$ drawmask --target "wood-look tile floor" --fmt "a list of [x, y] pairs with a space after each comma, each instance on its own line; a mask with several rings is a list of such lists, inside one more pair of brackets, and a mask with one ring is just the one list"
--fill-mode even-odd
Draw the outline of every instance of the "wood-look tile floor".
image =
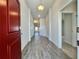
[[33, 37], [31, 41], [26, 45], [22, 53], [22, 59], [72, 59], [68, 57], [62, 50], [57, 48], [54, 44], [45, 37], [41, 36], [36, 36], [38, 37]]
[[73, 59], [77, 59], [77, 48], [72, 46], [72, 45], [69, 44], [64, 41], [63, 42], [63, 51], [69, 56]]

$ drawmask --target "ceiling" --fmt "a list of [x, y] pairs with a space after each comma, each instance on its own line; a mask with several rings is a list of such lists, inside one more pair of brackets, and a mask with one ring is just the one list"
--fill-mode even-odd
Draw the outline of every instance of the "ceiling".
[[[28, 5], [31, 10], [31, 12], [33, 17], [38, 17], [39, 14], [40, 16], [41, 17], [45, 17], [46, 16], [48, 12], [50, 7], [52, 7], [53, 4], [55, 0], [25, 0], [26, 4]], [[45, 7], [44, 11], [41, 11], [41, 12], [37, 10], [37, 6], [40, 4], [43, 4]]]

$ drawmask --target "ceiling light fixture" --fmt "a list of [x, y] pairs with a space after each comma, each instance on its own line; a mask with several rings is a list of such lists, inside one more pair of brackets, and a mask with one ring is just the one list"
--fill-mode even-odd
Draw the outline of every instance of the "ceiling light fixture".
[[45, 8], [43, 4], [39, 4], [37, 8], [39, 12], [40, 11], [43, 11]]
[[34, 23], [38, 23], [38, 20], [34, 20]]

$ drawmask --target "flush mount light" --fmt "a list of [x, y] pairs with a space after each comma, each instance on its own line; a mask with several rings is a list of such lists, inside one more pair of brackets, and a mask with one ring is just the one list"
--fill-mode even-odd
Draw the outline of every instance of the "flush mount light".
[[34, 20], [34, 23], [38, 23], [38, 20]]
[[38, 11], [43, 11], [45, 8], [43, 4], [39, 4], [37, 7]]

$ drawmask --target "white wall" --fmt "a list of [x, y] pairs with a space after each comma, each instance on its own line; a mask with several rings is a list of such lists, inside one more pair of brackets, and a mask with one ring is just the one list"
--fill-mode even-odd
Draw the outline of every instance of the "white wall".
[[33, 19], [32, 15], [30, 15], [30, 38], [34, 36], [34, 26]]
[[22, 51], [23, 49], [27, 43], [31, 40], [30, 37], [30, 21], [31, 17], [30, 10], [27, 6], [24, 0], [20, 0], [20, 6], [21, 18], [21, 47]]
[[46, 28], [47, 36], [49, 39], [49, 13], [46, 17], [45, 22]]
[[47, 30], [46, 25], [46, 18], [40, 18], [40, 26], [39, 31], [40, 29], [40, 35], [48, 37], [47, 34], [48, 36], [47, 32], [46, 28]]
[[60, 39], [59, 34], [58, 21], [58, 13], [60, 10], [61, 9], [67, 4], [71, 1], [73, 0], [56, 0], [52, 7], [51, 12], [52, 12], [51, 17], [51, 40], [55, 45], [59, 47], [61, 42]]
[[53, 42], [51, 36], [52, 38], [51, 28], [52, 24], [51, 26], [52, 21], [51, 23], [52, 19], [52, 9], [50, 7], [48, 15], [49, 25], [49, 40]]
[[46, 17], [47, 18], [41, 18], [40, 21], [40, 35], [45, 36], [50, 40], [52, 39], [50, 39], [51, 37], [51, 28], [50, 30], [51, 26], [51, 22], [50, 24], [51, 20], [51, 17], [50, 19], [51, 16], [50, 17], [51, 14], [50, 10], [49, 12]]

